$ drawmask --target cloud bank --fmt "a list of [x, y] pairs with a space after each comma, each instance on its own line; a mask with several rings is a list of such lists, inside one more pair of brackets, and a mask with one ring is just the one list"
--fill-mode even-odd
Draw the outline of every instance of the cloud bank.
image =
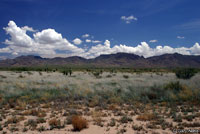
[[[10, 57], [14, 57], [22, 55], [37, 55], [50, 58], [58, 57], [81, 56], [87, 58], [93, 58], [98, 56], [102, 54], [108, 54], [120, 52], [133, 53], [141, 56], [148, 57], [165, 54], [166, 53], [178, 53], [186, 55], [200, 55], [200, 47], [199, 43], [195, 43], [193, 46], [188, 48], [186, 47], [173, 48], [169, 46], [156, 46], [155, 48], [151, 48], [146, 42], [142, 42], [135, 47], [122, 44], [111, 46], [111, 41], [107, 40], [103, 43], [96, 40], [96, 42], [92, 40], [86, 39], [85, 42], [92, 43], [94, 46], [83, 48], [76, 46], [83, 42], [78, 38], [76, 38], [72, 41], [73, 43], [70, 42], [59, 33], [52, 29], [45, 29], [41, 31], [37, 31], [32, 28], [27, 26], [23, 27], [18, 27], [14, 21], [9, 21], [8, 26], [4, 28], [4, 29], [9, 36], [10, 34], [10, 38], [5, 40], [6, 47], [0, 49], [0, 54], [10, 54]], [[33, 37], [29, 36], [26, 31], [33, 32]], [[94, 45], [96, 43], [98, 45]], [[155, 41], [150, 42], [156, 42]]]

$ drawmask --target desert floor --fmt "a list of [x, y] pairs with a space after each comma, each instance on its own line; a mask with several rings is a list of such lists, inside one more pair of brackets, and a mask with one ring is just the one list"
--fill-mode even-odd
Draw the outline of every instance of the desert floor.
[[[58, 72], [18, 72], [0, 71], [0, 133], [5, 134], [22, 134], [20, 133], [29, 134], [105, 134], [141, 134], [145, 133], [154, 134], [170, 134], [174, 131], [183, 130], [187, 131], [191, 130], [200, 131], [200, 104], [196, 101], [183, 101], [179, 102], [171, 101], [150, 101], [144, 97], [144, 101], [139, 101], [132, 99], [131, 101], [127, 101], [127, 96], [123, 96], [120, 92], [132, 90], [139, 93], [130, 97], [137, 98], [138, 94], [145, 96], [141, 93], [147, 93], [150, 87], [160, 87], [172, 81], [179, 81], [183, 85], [190, 89], [194, 89], [194, 91], [187, 90], [184, 87], [184, 91], [177, 94], [184, 99], [188, 99], [187, 96], [199, 90], [200, 84], [200, 75], [198, 74], [188, 80], [177, 79], [173, 73], [113, 73], [105, 72], [96, 78], [92, 73], [84, 72], [73, 72], [72, 76], [66, 76]], [[84, 120], [83, 125], [80, 131], [74, 131], [73, 120], [75, 116], [77, 116]], [[107, 99], [94, 94], [93, 91], [100, 92], [103, 90], [107, 91], [101, 96], [105, 96], [108, 91]], [[77, 124], [81, 126], [79, 120], [76, 120]], [[117, 90], [117, 94], [113, 93], [112, 90]], [[48, 92], [44, 92], [47, 88]], [[120, 95], [123, 99], [119, 98]], [[174, 97], [172, 93], [172, 98]], [[192, 95], [188, 97], [193, 97]]]

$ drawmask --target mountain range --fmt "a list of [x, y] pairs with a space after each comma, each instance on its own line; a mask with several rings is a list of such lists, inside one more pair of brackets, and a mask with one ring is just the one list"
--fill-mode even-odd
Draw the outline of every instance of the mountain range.
[[2, 60], [0, 62], [0, 67], [25, 67], [44, 66], [74, 66], [81, 67], [85, 66], [90, 67], [123, 67], [144, 68], [168, 68], [185, 67], [196, 68], [200, 68], [200, 56], [190, 55], [184, 55], [176, 53], [172, 54], [167, 54], [145, 58], [143, 56], [139, 56], [134, 54], [124, 53], [117, 53], [115, 54], [101, 55], [95, 58], [91, 59], [87, 59], [80, 57], [76, 56], [64, 58], [59, 57], [51, 58], [43, 58], [39, 56], [27, 55], [29, 56], [21, 56], [14, 59], [10, 59]]

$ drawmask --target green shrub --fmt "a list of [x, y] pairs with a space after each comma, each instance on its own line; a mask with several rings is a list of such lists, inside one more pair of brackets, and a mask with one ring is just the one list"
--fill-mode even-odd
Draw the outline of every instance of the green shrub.
[[176, 77], [180, 79], [189, 79], [194, 76], [197, 72], [196, 73], [195, 69], [177, 69], [179, 70], [175, 70]]
[[127, 75], [123, 75], [124, 78], [127, 79], [130, 77]]
[[121, 117], [120, 121], [121, 123], [125, 123], [132, 122], [133, 121], [131, 117], [126, 116], [122, 116], [124, 117]]
[[100, 74], [102, 73], [98, 71], [95, 72], [93, 72], [93, 75], [97, 78], [101, 78]]
[[182, 90], [183, 90], [184, 87], [181, 85], [179, 81], [175, 82], [171, 82], [164, 87], [166, 88], [164, 89], [178, 92]]
[[68, 75], [68, 73], [71, 77], [72, 73], [72, 70], [71, 69], [67, 69], [62, 71], [63, 75]]

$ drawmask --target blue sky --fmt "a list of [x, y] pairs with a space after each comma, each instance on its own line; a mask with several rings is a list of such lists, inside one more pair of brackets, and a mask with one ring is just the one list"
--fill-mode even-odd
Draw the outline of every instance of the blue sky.
[[[127, 52], [145, 56], [145, 57], [168, 53], [178, 52], [184, 54], [200, 54], [199, 41], [200, 43], [200, 1], [198, 0], [100, 0], [21, 0], [1, 0], [0, 3], [0, 43], [0, 57], [15, 57], [21, 55], [35, 54], [45, 57], [63, 56], [63, 57], [76, 55], [88, 58], [96, 57], [101, 54], [107, 54], [117, 52]], [[8, 25], [12, 20], [19, 29], [25, 26], [35, 29], [33, 31], [25, 30], [26, 35], [22, 35], [20, 38], [24, 38], [27, 34], [31, 39], [31, 50], [27, 50], [27, 46], [21, 47], [19, 41], [26, 42], [15, 38], [20, 36], [20, 34], [16, 32], [12, 33], [5, 30], [6, 27], [16, 29]], [[61, 34], [63, 38], [57, 37], [62, 40], [48, 38], [44, 38], [47, 39], [52, 40], [52, 42], [44, 42], [42, 36], [39, 41], [34, 38], [33, 35], [39, 33], [45, 30], [47, 30], [45, 37], [51, 33], [56, 36]], [[45, 49], [45, 45], [50, 52], [46, 51], [45, 54], [37, 51], [35, 47], [41, 50]], [[73, 41], [76, 38], [80, 40], [78, 44]], [[89, 37], [83, 38], [83, 34], [89, 34]], [[150, 49], [149, 51], [145, 50], [146, 44]], [[162, 50], [155, 49], [156, 47], [160, 48], [162, 45]], [[49, 46], [53, 46], [55, 48], [50, 50]], [[109, 44], [109, 46], [106, 46], [106, 39]], [[186, 49], [174, 49], [177, 48], [181, 48], [183, 47]], [[5, 42], [6, 39], [11, 42]], [[68, 45], [68, 47], [64, 47], [64, 45]], [[58, 45], [63, 47], [57, 47]], [[199, 49], [198, 51], [194, 49]]]

